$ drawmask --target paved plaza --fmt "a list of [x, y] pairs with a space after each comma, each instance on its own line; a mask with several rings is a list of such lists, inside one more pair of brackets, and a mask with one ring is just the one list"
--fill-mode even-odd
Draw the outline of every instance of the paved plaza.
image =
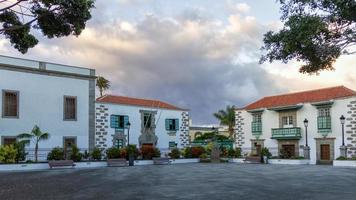
[[356, 169], [348, 168], [337, 168], [330, 166], [300, 166], [245, 164], [179, 164], [181, 165], [157, 166], [141, 166], [118, 168], [103, 168], [79, 170], [75, 169], [65, 169], [30, 172], [0, 173], [0, 199], [4, 200], [11, 199], [118, 199], [155, 199], [205, 199], [217, 199], [221, 200], [232, 199], [269, 199], [273, 200], [280, 199], [300, 199], [304, 200], [311, 199], [333, 200], [337, 199], [350, 200], [356, 199]]

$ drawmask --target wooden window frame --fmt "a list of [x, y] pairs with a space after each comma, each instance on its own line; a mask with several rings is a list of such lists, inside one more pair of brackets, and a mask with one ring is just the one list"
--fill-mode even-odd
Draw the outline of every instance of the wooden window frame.
[[[64, 96], [63, 99], [63, 121], [77, 121], [78, 116], [77, 109], [78, 104], [77, 97], [75, 96]], [[69, 98], [75, 99], [75, 118], [73, 119], [67, 119], [66, 116], [66, 99]]]
[[16, 136], [1, 136], [1, 144], [2, 146], [6, 144], [4, 144], [5, 140], [6, 139], [15, 139], [17, 143], [18, 140]]
[[[19, 114], [20, 104], [19, 106], [20, 100], [19, 102], [20, 96], [20, 92], [15, 90], [2, 90], [2, 118], [19, 119]], [[17, 97], [17, 112], [16, 116], [9, 116], [5, 115], [5, 94], [7, 93], [15, 93]]]

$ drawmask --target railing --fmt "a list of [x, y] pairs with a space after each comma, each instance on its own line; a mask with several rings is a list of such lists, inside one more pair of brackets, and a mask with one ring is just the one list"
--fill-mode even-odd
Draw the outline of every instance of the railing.
[[272, 139], [300, 139], [301, 137], [301, 128], [297, 127], [292, 127], [294, 128], [278, 128], [272, 129]]
[[[231, 148], [233, 148], [233, 141], [231, 140], [224, 140], [220, 141], [217, 141], [218, 145], [222, 147]], [[194, 146], [205, 146], [211, 141], [205, 140], [196, 140], [192, 142], [191, 145]]]
[[323, 117], [318, 117], [318, 130], [330, 130], [331, 128], [331, 118], [330, 116], [326, 117], [327, 116]]
[[252, 122], [251, 125], [251, 129], [252, 135], [261, 135], [262, 133], [262, 122]]

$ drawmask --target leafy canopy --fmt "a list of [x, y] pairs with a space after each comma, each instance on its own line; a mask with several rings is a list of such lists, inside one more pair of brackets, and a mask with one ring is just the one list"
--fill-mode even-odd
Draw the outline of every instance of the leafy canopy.
[[235, 118], [235, 107], [233, 106], [227, 106], [225, 110], [220, 110], [216, 113], [212, 114], [220, 121], [221, 126], [222, 125], [228, 126], [228, 130], [229, 132], [230, 138], [233, 138], [234, 134]]
[[281, 19], [284, 23], [284, 27], [278, 32], [269, 31], [264, 36], [264, 46], [261, 48], [266, 52], [259, 61], [262, 63], [267, 61], [272, 62], [278, 60], [288, 63], [288, 61], [295, 59], [304, 63], [300, 69], [300, 73], [306, 73], [310, 74], [317, 73], [323, 70], [334, 70], [333, 65], [338, 57], [343, 54], [352, 54], [356, 52], [351, 50], [356, 44], [356, 0], [278, 0], [282, 4], [281, 9], [282, 15]]
[[17, 50], [24, 54], [31, 48], [38, 44], [38, 41], [35, 35], [31, 33], [31, 29], [36, 29], [41, 31], [43, 35], [48, 38], [61, 37], [72, 35], [79, 36], [86, 25], [86, 22], [92, 17], [90, 12], [94, 5], [94, 0], [2, 0], [0, 6], [0, 30], [0, 34], [3, 34]]

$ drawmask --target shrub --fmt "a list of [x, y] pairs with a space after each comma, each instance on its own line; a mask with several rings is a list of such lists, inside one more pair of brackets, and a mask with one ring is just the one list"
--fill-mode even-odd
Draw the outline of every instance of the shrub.
[[123, 158], [128, 159], [128, 152], [127, 148], [122, 148], [124, 149], [120, 149], [119, 156], [119, 158]]
[[151, 160], [154, 157], [160, 157], [161, 155], [160, 151], [159, 150], [159, 149], [153, 147], [147, 146], [143, 147], [142, 147], [140, 152], [143, 159], [147, 160]]
[[201, 159], [207, 159], [208, 157], [209, 156], [205, 153], [202, 154], [198, 157]]
[[192, 158], [191, 149], [191, 147], [186, 147], [183, 151], [183, 157], [186, 158]]
[[237, 158], [241, 158], [242, 157], [242, 153], [241, 148], [236, 148], [235, 151], [235, 156], [233, 157]]
[[98, 148], [94, 148], [92, 152], [91, 151], [91, 156], [93, 160], [101, 160], [102, 158], [102, 151]]
[[17, 164], [20, 161], [24, 161], [26, 158], [27, 153], [25, 151], [25, 143], [21, 142], [16, 142], [14, 145], [14, 146], [17, 151], [16, 162]]
[[130, 145], [127, 147], [126, 146], [127, 152], [127, 158], [128, 160], [129, 153], [134, 156], [134, 160], [135, 158], [136, 160], [139, 155], [139, 151], [137, 147], [135, 147], [137, 146], [132, 144]]
[[220, 156], [222, 157], [226, 157], [224, 158], [229, 157], [229, 150], [231, 150], [223, 147], [221, 148], [220, 149]]
[[234, 148], [229, 148], [231, 149], [228, 149], [228, 153], [227, 153], [229, 158], [236, 158], [236, 150], [232, 149]]
[[87, 150], [85, 150], [83, 156], [84, 159], [89, 159], [90, 155]]
[[179, 159], [181, 155], [181, 153], [179, 149], [178, 148], [174, 148], [174, 150], [173, 148], [169, 154], [168, 154], [170, 158], [175, 159]]
[[205, 149], [201, 146], [194, 146], [196, 147], [191, 147], [191, 154], [192, 158], [199, 158], [201, 154], [202, 155], [204, 152], [205, 154]]
[[72, 151], [70, 157], [70, 159], [74, 161], [75, 162], [80, 162], [82, 160], [83, 156], [83, 155], [77, 147], [78, 146], [74, 145], [72, 147]]
[[342, 156], [341, 156], [336, 159], [337, 160], [347, 160], [347, 158]]
[[261, 153], [262, 156], [267, 156], [265, 157], [270, 158], [272, 155], [267, 147], [263, 147], [265, 148], [262, 148]]
[[18, 152], [14, 145], [6, 145], [4, 146], [0, 146], [0, 162], [7, 163], [15, 163], [16, 161], [17, 156]]
[[51, 152], [49, 152], [47, 156], [47, 160], [64, 160], [64, 153], [63, 149], [59, 147], [56, 147], [52, 149]]
[[107, 159], [115, 159], [120, 158], [120, 149], [115, 147], [114, 147], [107, 149], [106, 152]]

